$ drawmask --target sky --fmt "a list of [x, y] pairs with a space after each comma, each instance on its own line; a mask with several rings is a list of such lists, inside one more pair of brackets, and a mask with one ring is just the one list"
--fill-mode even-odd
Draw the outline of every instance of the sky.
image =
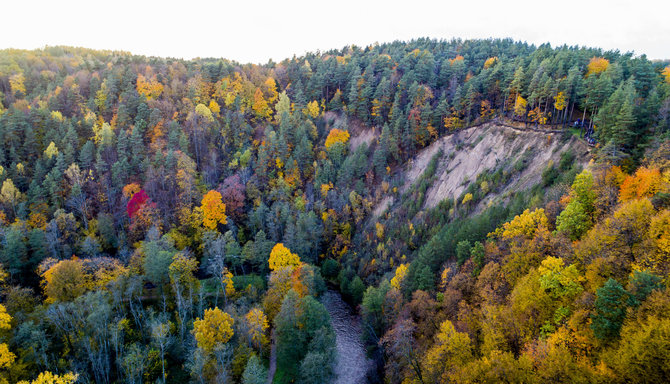
[[556, 1], [534, 0], [447, 0], [437, 1], [415, 0], [358, 0], [320, 1], [285, 0], [191, 1], [120, 0], [112, 1], [84, 0], [5, 0], [0, 7], [3, 15], [0, 22], [0, 48], [36, 49], [46, 46], [63, 45], [102, 49], [122, 50], [142, 55], [183, 58], [206, 57], [222, 57], [244, 63], [265, 63], [270, 59], [277, 61], [307, 52], [322, 51], [354, 44], [362, 47], [372, 44], [423, 37], [442, 39], [461, 38], [510, 38], [535, 44], [550, 43], [554, 46], [564, 44], [596, 47], [645, 54], [651, 59], [670, 59], [670, 0], [562, 0]]

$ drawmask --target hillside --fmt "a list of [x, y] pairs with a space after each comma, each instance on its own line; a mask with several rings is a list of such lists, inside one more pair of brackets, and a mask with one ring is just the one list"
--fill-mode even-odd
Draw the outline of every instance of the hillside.
[[536, 46], [508, 39], [464, 40], [417, 39], [310, 53], [258, 66], [217, 58], [185, 60], [67, 47], [0, 50], [0, 382], [166, 383], [329, 383], [351, 365], [357, 383], [590, 382], [670, 382], [668, 285], [670, 258], [670, 63], [598, 48]]
[[[499, 170], [508, 173], [514, 173], [514, 177], [498, 190], [487, 195], [477, 206], [476, 212], [487, 206], [500, 202], [502, 196], [508, 191], [524, 191], [542, 182], [542, 172], [551, 164], [559, 164], [562, 154], [569, 152], [576, 154], [572, 162], [584, 168], [591, 158], [590, 149], [584, 142], [573, 136], [565, 138], [562, 133], [537, 130], [522, 130], [501, 124], [488, 123], [481, 126], [465, 129], [454, 134], [443, 137], [417, 153], [401, 170], [402, 176], [405, 180], [400, 192], [405, 192], [414, 186], [431, 161], [436, 158], [437, 164], [434, 180], [425, 193], [425, 201], [422, 209], [434, 208], [445, 199], [459, 199], [481, 173], [494, 173]], [[393, 204], [393, 196], [384, 198], [373, 210], [373, 216], [378, 217]], [[514, 172], [514, 167], [519, 167], [520, 171]]]

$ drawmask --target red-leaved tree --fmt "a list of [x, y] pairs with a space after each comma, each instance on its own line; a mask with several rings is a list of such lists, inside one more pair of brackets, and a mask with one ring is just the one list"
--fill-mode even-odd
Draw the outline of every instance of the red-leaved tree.
[[134, 218], [133, 217], [147, 201], [149, 199], [148, 196], [144, 190], [140, 190], [140, 191], [134, 194], [130, 200], [127, 205], [127, 213], [130, 218]]

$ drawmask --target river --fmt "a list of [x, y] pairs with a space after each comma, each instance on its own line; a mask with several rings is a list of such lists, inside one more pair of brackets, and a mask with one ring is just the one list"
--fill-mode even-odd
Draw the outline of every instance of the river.
[[368, 371], [373, 368], [373, 362], [367, 358], [364, 346], [361, 340], [361, 336], [360, 319], [352, 310], [348, 304], [343, 301], [339, 293], [329, 289], [322, 297], [321, 301], [329, 312], [333, 328], [336, 335], [336, 341], [337, 359], [335, 369], [336, 377], [332, 384], [366, 384]]

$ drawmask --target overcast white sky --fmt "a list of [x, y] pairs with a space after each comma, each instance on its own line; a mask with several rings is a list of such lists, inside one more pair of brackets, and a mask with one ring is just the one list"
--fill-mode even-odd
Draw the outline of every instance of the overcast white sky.
[[0, 48], [38, 48], [48, 45], [65, 45], [104, 49], [121, 49], [137, 54], [188, 58], [199, 57], [222, 57], [242, 62], [265, 63], [271, 58], [276, 61], [309, 51], [326, 50], [352, 44], [363, 46], [373, 43], [422, 37], [445, 38], [459, 37], [464, 38], [508, 37], [537, 44], [543, 43], [594, 46], [646, 55], [652, 59], [670, 59], [670, 0], [447, 0], [437, 1], [415, 0], [373, 0], [304, 1], [300, 0], [192, 1], [119, 0], [113, 1], [81, 0], [4, 0], [0, 6]]

